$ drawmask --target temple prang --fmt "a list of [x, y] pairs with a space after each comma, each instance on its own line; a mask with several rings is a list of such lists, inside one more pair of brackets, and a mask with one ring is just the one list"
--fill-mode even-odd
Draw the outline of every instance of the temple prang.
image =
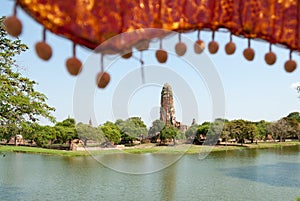
[[160, 120], [165, 123], [166, 126], [174, 126], [180, 130], [184, 132], [186, 131], [188, 127], [180, 122], [176, 120], [175, 112], [174, 101], [173, 93], [171, 85], [167, 83], [165, 83], [162, 89], [161, 94], [161, 99], [160, 116]]
[[160, 120], [166, 124], [167, 125], [174, 125], [175, 118], [175, 114], [174, 101], [173, 94], [171, 86], [167, 83], [165, 83], [162, 89], [161, 94], [161, 99], [160, 116]]

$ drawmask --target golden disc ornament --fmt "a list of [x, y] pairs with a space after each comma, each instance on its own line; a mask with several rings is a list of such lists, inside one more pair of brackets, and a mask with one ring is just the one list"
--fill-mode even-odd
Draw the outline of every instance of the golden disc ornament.
[[265, 62], [269, 65], [273, 65], [276, 61], [276, 54], [270, 51], [271, 52], [266, 53], [265, 56]]
[[194, 52], [197, 54], [199, 54], [203, 52], [205, 48], [205, 44], [204, 41], [203, 41], [199, 39], [200, 40], [197, 40], [194, 44]]
[[156, 51], [156, 57], [158, 61], [158, 62], [163, 63], [165, 63], [167, 61], [168, 57], [168, 55], [166, 51], [162, 49], [160, 49]]
[[7, 18], [3, 21], [3, 22], [5, 29], [9, 35], [14, 36], [12, 37], [17, 37], [21, 34], [22, 30], [22, 24], [20, 20], [15, 16], [11, 16]]
[[236, 47], [235, 43], [231, 41], [230, 42], [226, 44], [225, 49], [226, 54], [231, 55], [235, 53]]
[[284, 67], [286, 71], [287, 72], [291, 73], [292, 72], [296, 69], [297, 65], [297, 63], [293, 60], [289, 59], [291, 60], [286, 61]]
[[213, 54], [217, 53], [217, 52], [219, 48], [219, 46], [217, 42], [213, 41], [211, 41], [208, 45], [208, 49], [211, 54]]
[[99, 88], [105, 88], [108, 84], [110, 81], [110, 75], [108, 73], [104, 72], [99, 72], [97, 75], [96, 79], [97, 85]]
[[80, 60], [79, 61], [76, 57], [72, 57], [68, 59], [67, 59], [66, 63], [66, 67], [70, 75], [76, 76], [80, 73], [82, 68], [82, 64]]
[[249, 47], [247, 48], [243, 51], [244, 58], [245, 57], [248, 61], [252, 61], [254, 59], [255, 53], [253, 49]]
[[52, 49], [47, 43], [43, 41], [44, 42], [39, 42], [35, 45], [35, 49], [38, 56], [42, 59], [46, 61], [50, 59], [52, 56]]
[[175, 51], [178, 56], [183, 56], [186, 52], [187, 48], [186, 44], [185, 44], [182, 42], [178, 42], [175, 47]]

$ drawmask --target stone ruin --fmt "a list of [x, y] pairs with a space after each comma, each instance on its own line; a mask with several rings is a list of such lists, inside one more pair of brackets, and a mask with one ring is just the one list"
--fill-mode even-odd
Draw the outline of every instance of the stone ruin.
[[184, 132], [188, 129], [188, 126], [183, 124], [180, 122], [176, 120], [175, 113], [174, 100], [172, 88], [170, 84], [166, 83], [165, 83], [162, 89], [161, 94], [161, 99], [160, 116], [160, 120], [165, 123], [165, 124], [170, 126], [171, 125], [175, 126], [175, 127]]

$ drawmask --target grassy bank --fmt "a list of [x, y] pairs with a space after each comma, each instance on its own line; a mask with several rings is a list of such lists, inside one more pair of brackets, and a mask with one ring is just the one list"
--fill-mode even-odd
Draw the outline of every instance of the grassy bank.
[[233, 150], [250, 149], [261, 149], [274, 148], [290, 146], [300, 146], [300, 142], [284, 142], [280, 143], [266, 142], [261, 142], [263, 143], [253, 144], [246, 144], [242, 145], [238, 144], [230, 145], [231, 144], [225, 145], [208, 146], [190, 145], [183, 144], [175, 146], [166, 146], [168, 147], [161, 146], [149, 145], [143, 145], [137, 146], [133, 148], [123, 149], [124, 152], [141, 154], [139, 153], [156, 153], [154, 152], [161, 153], [180, 153], [193, 154], [197, 154], [201, 152], [208, 152], [229, 151]]
[[34, 147], [14, 146], [0, 146], [0, 153], [11, 152], [17, 152], [37, 154], [53, 155], [62, 156], [68, 156], [72, 157], [77, 156], [85, 156], [97, 154], [112, 153], [130, 153], [134, 154], [153, 153], [163, 153], [184, 154], [182, 153], [191, 154], [197, 154], [203, 152], [211, 152], [226, 151], [246, 149], [258, 149], [275, 148], [289, 146], [300, 146], [300, 142], [285, 142], [279, 143], [267, 142], [269, 143], [247, 144], [242, 146], [235, 144], [234, 146], [230, 145], [227, 146], [223, 145], [213, 146], [208, 146], [188, 145], [184, 144], [173, 146], [156, 146], [153, 144], [146, 144], [135, 146], [136, 147], [125, 148], [121, 150], [116, 150], [108, 149], [93, 151], [87, 152], [89, 151], [69, 151], [50, 149], [38, 148]]
[[68, 151], [62, 150], [48, 149], [35, 147], [17, 146], [0, 146], [0, 152], [4, 153], [7, 152], [15, 152], [22, 153], [41, 154], [49, 155], [66, 156], [82, 156], [89, 155], [88, 152], [84, 151]]

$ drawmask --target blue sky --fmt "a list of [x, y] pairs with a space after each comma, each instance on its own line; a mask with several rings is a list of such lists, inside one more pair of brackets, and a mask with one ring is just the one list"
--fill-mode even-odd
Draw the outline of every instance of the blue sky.
[[[141, 79], [140, 62], [136, 59], [123, 60], [116, 56], [105, 57], [104, 64], [111, 77], [111, 82], [105, 90], [95, 88], [95, 77], [100, 68], [100, 55], [94, 55], [92, 51], [82, 47], [77, 47], [77, 55], [84, 64], [84, 69], [79, 77], [70, 76], [65, 67], [65, 60], [72, 55], [72, 43], [68, 40], [47, 32], [47, 41], [53, 49], [53, 55], [50, 61], [45, 62], [38, 58], [34, 50], [34, 44], [42, 39], [42, 26], [38, 24], [19, 8], [18, 15], [23, 24], [23, 32], [20, 38], [31, 49], [17, 58], [17, 62], [23, 69], [22, 74], [38, 82], [37, 90], [45, 94], [48, 98], [48, 104], [56, 108], [55, 116], [59, 122], [69, 116], [75, 117], [77, 121], [86, 122], [91, 118], [96, 125], [101, 124], [108, 120], [113, 121], [118, 118], [126, 118], [130, 116], [141, 116], [148, 125], [159, 116], [160, 92], [163, 84], [168, 81], [173, 87], [175, 98], [175, 107], [177, 119], [189, 125], [194, 117], [200, 123], [211, 120], [216, 117], [220, 116], [231, 120], [240, 118], [255, 121], [263, 119], [273, 121], [287, 115], [293, 111], [299, 111], [300, 105], [299, 95], [295, 89], [291, 88], [291, 84], [300, 82], [300, 73], [298, 68], [292, 73], [286, 73], [283, 66], [289, 55], [289, 50], [281, 47], [272, 47], [277, 56], [277, 61], [272, 67], [264, 63], [264, 54], [268, 51], [269, 45], [263, 41], [252, 41], [251, 45], [256, 53], [254, 61], [250, 62], [244, 59], [242, 53], [247, 44], [247, 40], [233, 36], [233, 40], [236, 44], [237, 49], [234, 55], [229, 56], [225, 54], [224, 47], [229, 40], [229, 33], [216, 33], [215, 39], [219, 44], [219, 52], [214, 55], [209, 54], [207, 48], [201, 56], [194, 53], [192, 44], [196, 39], [196, 33], [183, 34], [183, 40], [188, 46], [188, 50], [184, 58], [180, 58], [171, 53], [179, 37], [175, 36], [164, 39], [164, 48], [170, 50], [168, 61], [162, 65], [155, 60], [155, 51], [160, 46], [156, 40], [151, 43], [149, 51], [143, 53], [143, 59], [145, 63], [145, 81], [144, 85]], [[12, 15], [13, 1], [1, 1], [0, 15]], [[201, 37], [207, 45], [211, 38], [211, 32], [201, 32]], [[299, 53], [293, 53], [293, 58], [300, 65]], [[221, 112], [215, 112], [216, 107], [223, 107]], [[135, 57], [139, 57], [140, 52], [134, 52]], [[43, 125], [48, 121], [42, 120]], [[202, 69], [197, 73], [195, 69]], [[211, 86], [217, 82], [218, 86]]]

